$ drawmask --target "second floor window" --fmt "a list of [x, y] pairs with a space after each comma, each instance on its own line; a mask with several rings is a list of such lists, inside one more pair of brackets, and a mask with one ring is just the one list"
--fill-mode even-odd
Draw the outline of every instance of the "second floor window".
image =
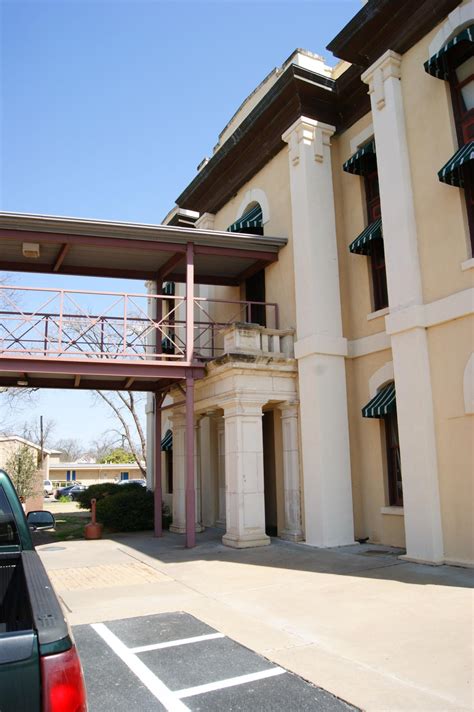
[[[381, 230], [379, 239], [373, 239], [370, 243], [370, 252], [368, 252], [370, 261], [372, 285], [373, 309], [378, 310], [388, 307], [388, 296], [386, 274], [384, 246]], [[381, 218], [381, 214], [380, 195], [377, 170], [364, 177], [368, 224], [373, 224]]]
[[376, 311], [388, 307], [388, 295], [386, 275], [385, 258], [382, 228], [380, 194], [374, 141], [371, 142], [362, 147], [342, 166], [346, 172], [362, 176], [364, 180], [367, 220], [367, 226], [359, 236], [349, 246], [350, 251], [356, 254], [366, 255], [369, 259], [372, 288], [372, 310]]
[[451, 94], [454, 119], [459, 148], [438, 173], [441, 182], [464, 189], [466, 210], [469, 228], [472, 253], [474, 256], [474, 94], [474, 24], [461, 30], [432, 57], [425, 64], [425, 70], [431, 75], [439, 79], [449, 82]]

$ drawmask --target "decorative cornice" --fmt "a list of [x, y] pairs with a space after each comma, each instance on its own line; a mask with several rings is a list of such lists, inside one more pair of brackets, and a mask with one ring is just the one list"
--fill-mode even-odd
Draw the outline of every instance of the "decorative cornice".
[[369, 66], [389, 48], [401, 54], [406, 52], [445, 19], [448, 14], [461, 4], [461, 0], [391, 0], [369, 0], [329, 44], [326, 47], [336, 56], [363, 68]]
[[392, 50], [387, 50], [378, 60], [361, 75], [361, 80], [365, 83], [369, 85], [369, 95], [374, 95], [375, 104], [378, 110], [384, 109], [385, 103], [385, 89], [384, 85], [387, 80], [391, 78], [401, 80], [401, 56]]
[[295, 121], [282, 135], [282, 140], [289, 145], [290, 162], [295, 166], [298, 165], [302, 146], [313, 146], [314, 160], [320, 162], [324, 162], [324, 146], [330, 146], [330, 138], [335, 133], [336, 127], [304, 116], [302, 116]]

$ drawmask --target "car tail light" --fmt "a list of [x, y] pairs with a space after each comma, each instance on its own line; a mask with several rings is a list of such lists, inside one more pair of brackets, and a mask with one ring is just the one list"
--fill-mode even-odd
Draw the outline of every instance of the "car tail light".
[[87, 712], [86, 690], [80, 661], [74, 644], [69, 650], [56, 654], [41, 657], [42, 693], [42, 712]]

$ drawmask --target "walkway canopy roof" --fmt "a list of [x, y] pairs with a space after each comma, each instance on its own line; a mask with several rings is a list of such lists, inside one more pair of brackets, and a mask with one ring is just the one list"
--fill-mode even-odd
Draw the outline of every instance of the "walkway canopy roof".
[[195, 282], [205, 284], [236, 285], [256, 271], [278, 259], [278, 251], [287, 243], [287, 239], [163, 225], [155, 225], [11, 213], [0, 213], [0, 270], [13, 271], [127, 278], [145, 280], [184, 282], [186, 278], [186, 245], [191, 242], [194, 246]]

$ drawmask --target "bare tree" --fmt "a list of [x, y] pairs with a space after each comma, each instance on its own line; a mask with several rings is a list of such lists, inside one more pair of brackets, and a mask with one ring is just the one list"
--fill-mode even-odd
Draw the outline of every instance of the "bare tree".
[[21, 428], [21, 434], [25, 439], [38, 445], [42, 445], [44, 447], [50, 447], [52, 443], [51, 438], [56, 426], [56, 420], [43, 418], [42, 429], [41, 426], [41, 416], [24, 422]]
[[[11, 413], [15, 413], [24, 408], [31, 407], [34, 403], [36, 396], [37, 389], [25, 387], [0, 387], [0, 405], [5, 407], [6, 414], [4, 417], [5, 422]], [[5, 310], [11, 309], [9, 299], [13, 294], [8, 288], [5, 294], [5, 290], [0, 290], [0, 309]], [[0, 275], [0, 286], [8, 286], [10, 283], [10, 277], [7, 273]]]
[[139, 413], [139, 407], [144, 405], [144, 396], [140, 395], [138, 396], [131, 391], [102, 392], [104, 391], [94, 391], [100, 399], [107, 404], [114, 414], [121, 426], [121, 430], [116, 430], [112, 431], [124, 436], [125, 442], [144, 476], [146, 476], [146, 439]]
[[64, 439], [57, 440], [54, 444], [54, 448], [61, 451], [62, 455], [61, 458], [62, 460], [64, 455], [64, 461], [71, 462], [76, 461], [80, 456], [84, 454], [84, 448], [80, 441], [75, 438], [62, 438]]

